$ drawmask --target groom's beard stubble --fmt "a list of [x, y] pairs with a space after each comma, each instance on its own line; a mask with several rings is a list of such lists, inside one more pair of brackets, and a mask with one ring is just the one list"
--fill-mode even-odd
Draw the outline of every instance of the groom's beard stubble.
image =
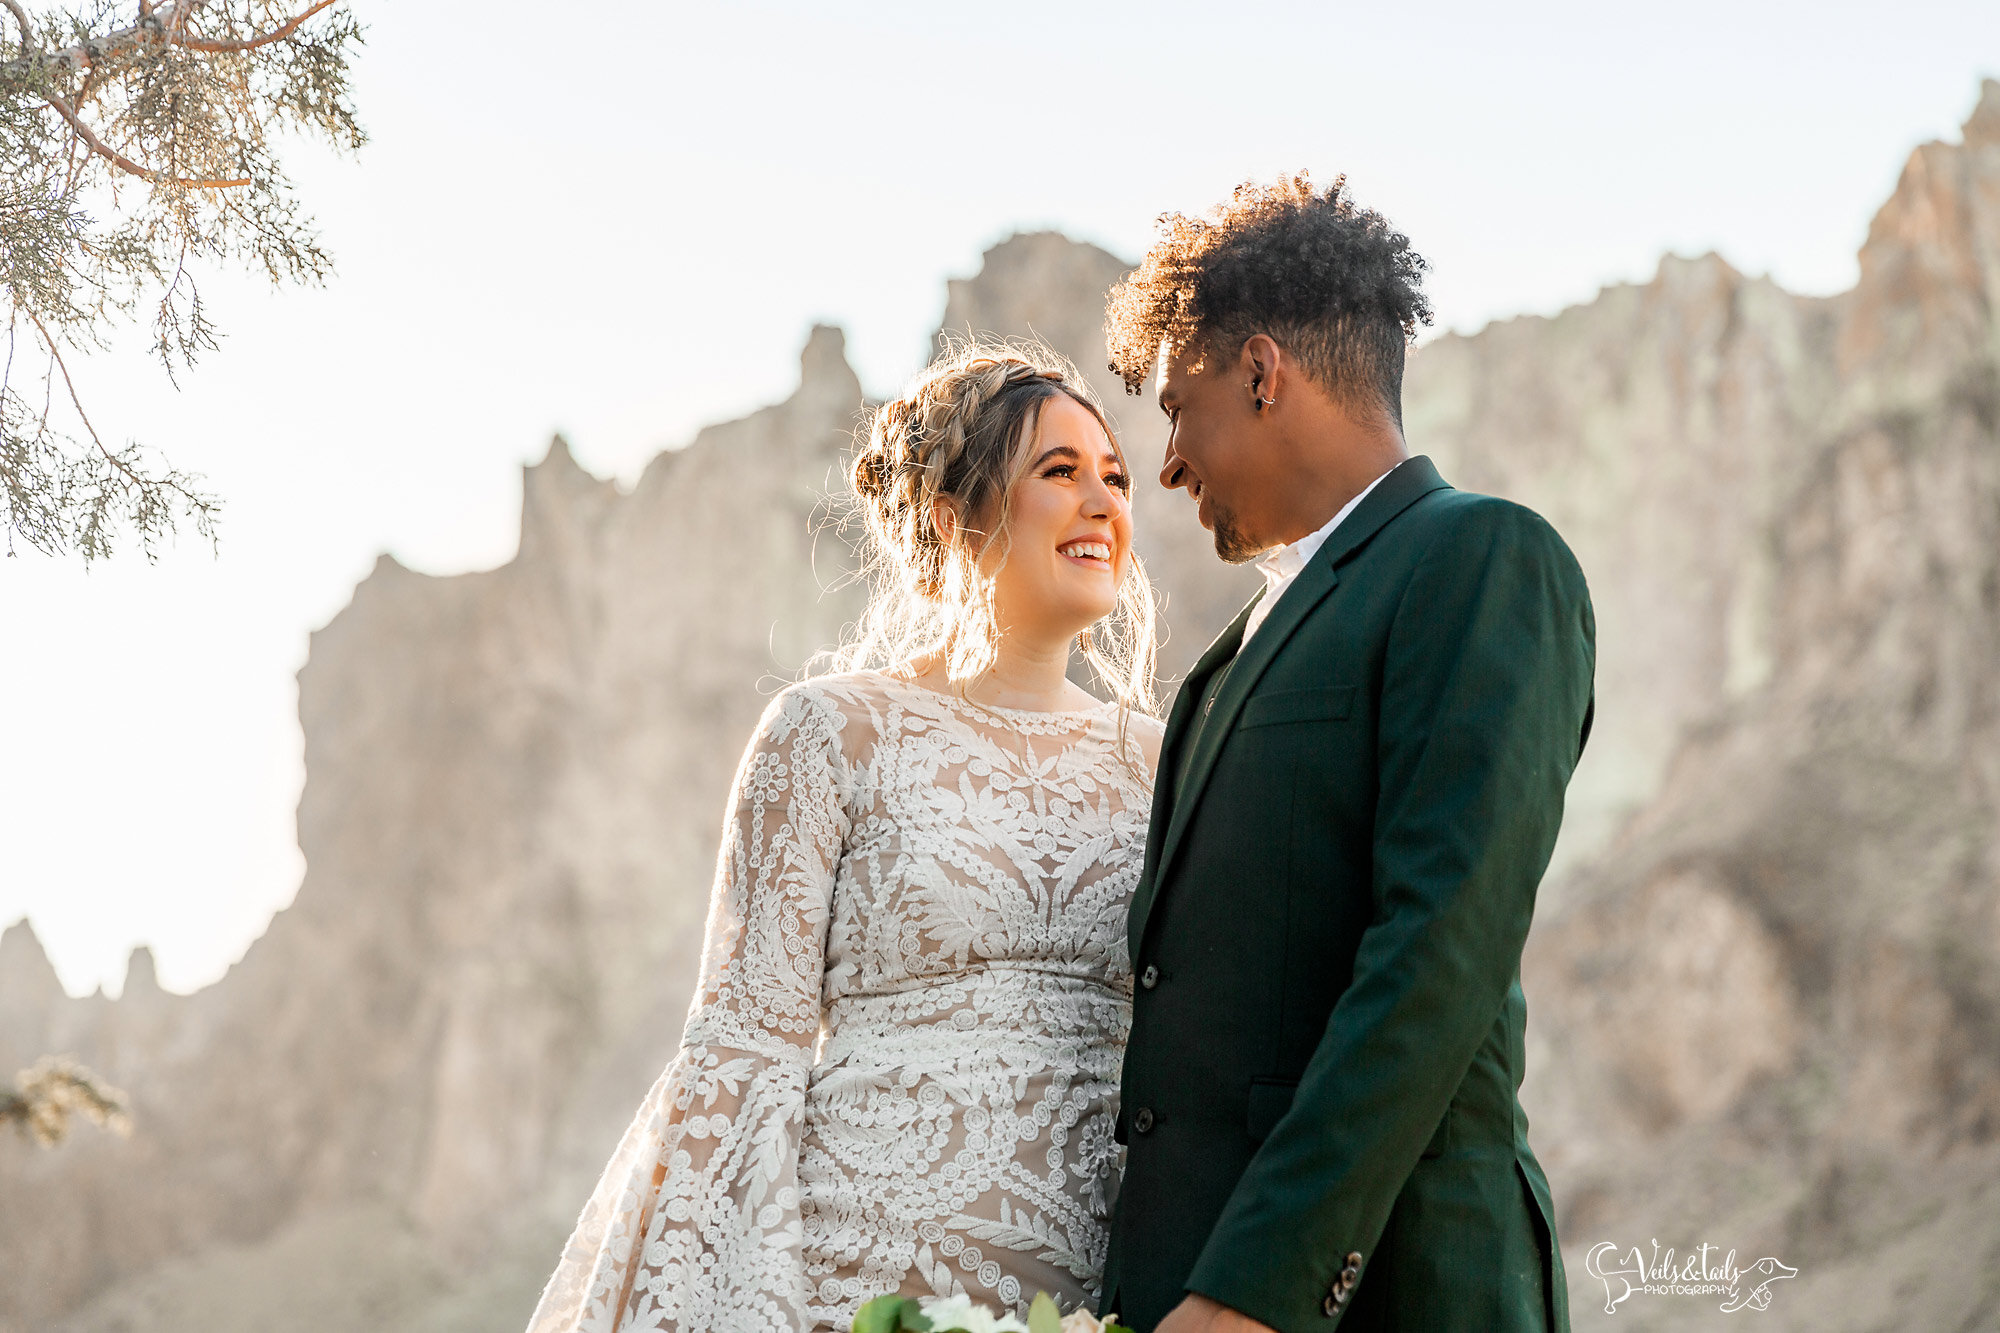
[[1262, 551], [1236, 525], [1233, 515], [1211, 501], [1211, 517], [1214, 546], [1218, 557], [1227, 564], [1240, 565], [1253, 559]]

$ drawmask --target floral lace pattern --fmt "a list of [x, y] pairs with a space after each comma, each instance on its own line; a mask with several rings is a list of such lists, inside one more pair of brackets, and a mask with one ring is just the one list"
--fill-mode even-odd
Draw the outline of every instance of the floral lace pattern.
[[1118, 1160], [1111, 1129], [1132, 996], [1124, 924], [1143, 855], [1159, 723], [1109, 707], [1059, 714], [989, 709], [875, 672], [854, 672], [790, 686], [768, 707], [738, 771], [711, 902], [701, 976], [678, 1053], [645, 1100], [584, 1210], [530, 1325], [530, 1333], [790, 1333], [847, 1328], [859, 1304], [880, 1293], [959, 1295], [1018, 1309], [1042, 1289], [1068, 1307], [1096, 1297]]

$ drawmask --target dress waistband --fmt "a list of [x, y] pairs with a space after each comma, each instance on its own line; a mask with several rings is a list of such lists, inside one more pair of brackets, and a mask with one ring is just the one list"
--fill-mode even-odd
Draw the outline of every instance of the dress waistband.
[[870, 1011], [907, 1009], [914, 1013], [934, 1005], [975, 1005], [1015, 997], [1030, 1001], [1069, 996], [1130, 1004], [1130, 979], [1117, 983], [1100, 974], [1079, 972], [1074, 965], [1011, 961], [986, 963], [965, 970], [931, 975], [913, 975], [830, 996], [825, 1006], [829, 1015], [846, 1008]]
[[1104, 979], [1032, 964], [998, 964], [946, 976], [909, 978], [890, 988], [841, 996], [827, 1003], [819, 1064], [863, 1059], [873, 1066], [891, 1055], [895, 1064], [961, 1063], [968, 1059], [1044, 1058], [1065, 1050], [1078, 1059], [1084, 1051], [1122, 1050], [1129, 1026], [1131, 1001], [1127, 990]]

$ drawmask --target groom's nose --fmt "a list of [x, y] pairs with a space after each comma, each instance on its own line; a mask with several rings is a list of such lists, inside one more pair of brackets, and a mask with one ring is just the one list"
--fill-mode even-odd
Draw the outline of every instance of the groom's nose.
[[1166, 489], [1175, 489], [1184, 485], [1186, 474], [1186, 466], [1177, 454], [1171, 439], [1166, 447], [1159, 482]]

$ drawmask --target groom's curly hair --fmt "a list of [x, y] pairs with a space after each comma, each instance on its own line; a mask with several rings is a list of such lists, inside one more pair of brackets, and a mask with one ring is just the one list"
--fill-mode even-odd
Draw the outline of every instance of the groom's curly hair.
[[1377, 211], [1355, 207], [1342, 176], [1321, 193], [1304, 172], [1267, 186], [1247, 182], [1205, 219], [1170, 212], [1159, 219], [1161, 236], [1142, 261], [1108, 296], [1106, 331], [1110, 368], [1137, 394], [1164, 349], [1176, 357], [1192, 346], [1200, 353], [1192, 368], [1198, 371], [1209, 355], [1229, 359], [1257, 332], [1271, 335], [1325, 390], [1352, 406], [1378, 405], [1401, 427], [1401, 386], [1406, 344], [1433, 315], [1419, 284], [1429, 265]]

